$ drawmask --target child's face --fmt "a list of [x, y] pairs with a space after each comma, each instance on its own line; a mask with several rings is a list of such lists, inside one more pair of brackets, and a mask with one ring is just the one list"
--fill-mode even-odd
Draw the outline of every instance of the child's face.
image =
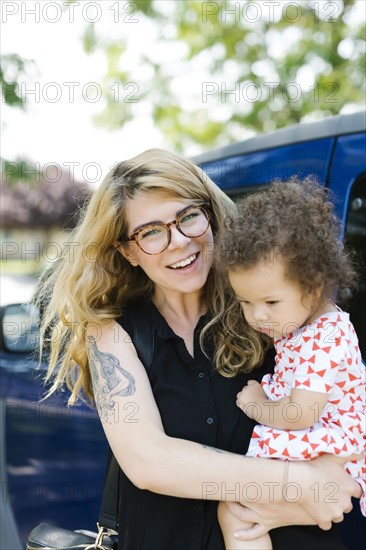
[[250, 269], [239, 268], [229, 273], [229, 279], [235, 293], [242, 306], [246, 320], [254, 329], [267, 334], [273, 338], [283, 338], [295, 330], [308, 323], [317, 317], [317, 308], [313, 308], [314, 300], [312, 296], [304, 296], [300, 287], [294, 282], [288, 280], [285, 276], [284, 263], [278, 259], [271, 262], [260, 262]]

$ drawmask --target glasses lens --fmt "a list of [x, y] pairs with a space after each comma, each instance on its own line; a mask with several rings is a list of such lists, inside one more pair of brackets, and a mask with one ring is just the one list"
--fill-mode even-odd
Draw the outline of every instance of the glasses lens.
[[152, 225], [146, 227], [137, 235], [136, 239], [140, 248], [145, 252], [149, 254], [157, 254], [163, 251], [167, 247], [168, 243], [168, 232], [167, 228], [163, 225]]
[[[153, 224], [145, 227], [137, 233], [135, 238], [141, 250], [148, 254], [158, 254], [162, 252], [167, 248], [169, 241], [169, 231], [168, 227], [162, 224]], [[210, 224], [208, 216], [204, 209], [200, 207], [193, 207], [185, 210], [179, 218], [175, 221], [177, 227], [182, 234], [188, 237], [198, 237], [204, 234], [207, 230]], [[169, 225], [175, 222], [171, 222]]]
[[207, 230], [209, 226], [209, 220], [205, 210], [199, 207], [197, 207], [186, 210], [181, 217], [176, 221], [180, 231], [186, 236], [189, 237], [198, 237], [204, 234]]

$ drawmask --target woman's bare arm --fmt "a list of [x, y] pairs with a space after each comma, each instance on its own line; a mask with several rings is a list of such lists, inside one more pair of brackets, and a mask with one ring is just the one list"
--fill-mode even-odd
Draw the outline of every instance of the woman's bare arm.
[[[226, 503], [232, 513], [237, 516], [239, 520], [253, 525], [248, 529], [238, 531], [238, 538], [245, 540], [252, 540], [261, 536], [272, 529], [292, 525], [316, 525], [317, 521], [313, 518], [299, 502], [289, 502], [284, 500], [274, 506], [258, 503], [249, 503], [245, 506], [238, 503], [228, 502]], [[329, 454], [325, 454], [320, 457], [311, 461], [312, 465], [316, 468], [332, 468], [337, 464], [343, 466], [344, 459]], [[322, 524], [322, 529], [330, 529], [332, 524], [342, 522], [344, 518], [344, 514], [352, 511], [352, 504], [340, 514], [327, 523]], [[322, 504], [317, 494], [317, 482], [315, 481], [312, 487], [314, 494], [314, 501], [318, 501]], [[329, 492], [325, 499], [326, 504], [335, 497]], [[347, 457], [347, 460], [351, 460], [361, 458], [358, 456]]]
[[[89, 358], [97, 407], [108, 440], [119, 464], [131, 481], [140, 488], [172, 496], [201, 499], [239, 501], [245, 503], [251, 500], [267, 504], [282, 501], [284, 497], [293, 498], [292, 494], [283, 495], [284, 465], [282, 461], [249, 458], [212, 448], [189, 441], [167, 436], [164, 432], [159, 412], [154, 399], [146, 372], [128, 335], [117, 323], [113, 322], [101, 328], [91, 327], [87, 332]], [[326, 469], [317, 471], [306, 463], [291, 463], [290, 478], [295, 480], [298, 500], [307, 508], [309, 514], [321, 525], [326, 525], [350, 506], [351, 496], [357, 496], [358, 487], [339, 466], [330, 472]], [[337, 489], [337, 501], [321, 506], [315, 500], [311, 489], [316, 479], [320, 486], [317, 497], [324, 500], [324, 484], [333, 483], [335, 488], [342, 486], [342, 493]]]

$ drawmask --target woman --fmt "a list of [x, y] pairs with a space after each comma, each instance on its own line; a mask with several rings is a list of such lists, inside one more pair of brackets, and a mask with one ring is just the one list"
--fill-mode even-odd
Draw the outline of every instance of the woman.
[[[319, 548], [343, 548], [334, 527], [330, 533], [331, 522], [339, 522], [352, 507], [350, 497], [359, 495], [359, 487], [344, 471], [341, 464], [329, 458], [291, 465], [288, 473], [280, 461], [244, 458], [254, 423], [235, 406], [235, 397], [249, 377], [259, 380], [272, 368], [273, 354], [264, 357], [265, 341], [245, 324], [240, 308], [212, 265], [214, 241], [225, 226], [225, 220], [235, 214], [233, 203], [200, 169], [182, 158], [162, 150], [152, 149], [114, 167], [94, 194], [73, 237], [73, 254], [67, 253], [45, 285], [44, 294], [53, 291], [44, 319], [45, 332], [51, 330], [52, 354], [47, 379], [53, 379], [52, 393], [66, 381], [72, 393], [71, 403], [82, 393], [95, 401], [108, 440], [122, 471], [119, 528], [119, 550], [187, 550], [191, 549], [222, 550], [224, 546], [216, 515], [217, 501], [239, 502], [247, 507], [236, 512], [252, 522], [260, 514], [272, 529], [271, 536], [274, 549], [290, 547], [293, 536]], [[140, 307], [153, 325], [155, 333], [154, 353], [149, 376], [138, 358], [130, 336], [132, 330], [128, 312]], [[247, 372], [230, 379], [219, 374], [214, 365], [242, 362]], [[326, 486], [330, 483], [342, 488], [335, 499], [327, 499]], [[292, 524], [320, 525], [320, 527], [273, 528]], [[224, 338], [230, 338], [229, 353], [224, 352]], [[321, 493], [314, 499], [314, 481]]]

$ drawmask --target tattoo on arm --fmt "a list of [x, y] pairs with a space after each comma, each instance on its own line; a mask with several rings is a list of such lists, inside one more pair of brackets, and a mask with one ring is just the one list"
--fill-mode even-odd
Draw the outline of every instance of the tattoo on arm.
[[115, 397], [120, 397], [129, 396], [135, 393], [135, 380], [131, 373], [121, 367], [120, 362], [117, 357], [112, 354], [100, 351], [97, 346], [95, 338], [88, 335], [88, 349], [89, 361], [92, 377], [95, 400], [102, 421], [110, 422], [110, 413], [115, 413], [114, 409], [116, 404]]

